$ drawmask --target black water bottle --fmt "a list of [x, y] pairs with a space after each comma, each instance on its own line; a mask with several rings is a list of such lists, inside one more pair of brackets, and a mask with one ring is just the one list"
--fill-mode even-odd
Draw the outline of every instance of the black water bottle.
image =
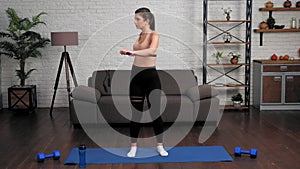
[[85, 168], [86, 166], [86, 148], [85, 144], [83, 144], [79, 146], [79, 167], [81, 168]]

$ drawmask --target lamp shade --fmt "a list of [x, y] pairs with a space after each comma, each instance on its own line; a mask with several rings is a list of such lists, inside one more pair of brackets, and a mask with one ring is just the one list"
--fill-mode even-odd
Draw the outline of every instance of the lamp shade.
[[54, 46], [63, 46], [78, 45], [78, 32], [51, 32], [51, 45]]

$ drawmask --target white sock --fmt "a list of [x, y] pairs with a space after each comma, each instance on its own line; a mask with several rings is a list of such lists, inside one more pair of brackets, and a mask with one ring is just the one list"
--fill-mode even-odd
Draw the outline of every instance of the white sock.
[[132, 157], [131, 158], [136, 156], [137, 148], [137, 146], [132, 146], [130, 150], [127, 154], [128, 157]]
[[168, 156], [168, 152], [166, 151], [162, 145], [158, 145], [160, 146], [157, 146], [157, 150], [160, 155], [163, 156]]

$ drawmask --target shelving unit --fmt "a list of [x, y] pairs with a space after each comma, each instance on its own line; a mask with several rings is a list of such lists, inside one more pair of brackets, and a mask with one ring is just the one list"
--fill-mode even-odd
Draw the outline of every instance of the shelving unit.
[[[300, 32], [300, 29], [299, 28], [293, 29], [287, 28], [283, 28], [285, 29], [254, 29], [255, 34], [256, 33], [260, 33], [260, 46], [263, 46], [263, 33], [276, 33], [293, 32]], [[275, 8], [259, 8], [259, 11], [265, 11], [269, 12], [269, 17], [272, 17], [272, 12], [275, 11], [300, 11], [300, 8], [293, 7], [289, 8], [286, 8], [279, 7]]]
[[[240, 109], [249, 110], [250, 104], [250, 80], [251, 46], [251, 41], [252, 7], [252, 0], [246, 0], [246, 16], [245, 20], [208, 20], [208, 4], [210, 0], [203, 0], [203, 84], [210, 84], [220, 78], [224, 76], [234, 81], [237, 84], [226, 84], [223, 86], [215, 86], [215, 88], [222, 89], [230, 89], [237, 88], [235, 89], [244, 88], [245, 92], [245, 98], [244, 104], [240, 108], [236, 108], [230, 105], [220, 106], [226, 109]], [[207, 61], [208, 45], [245, 45], [245, 63], [233, 64], [209, 64]], [[230, 43], [213, 41], [213, 40], [222, 35], [242, 25], [246, 25], [246, 31], [244, 39], [234, 36], [232, 37], [237, 41], [230, 41]], [[234, 71], [243, 68], [244, 68], [245, 78], [244, 83], [238, 80], [229, 74]], [[217, 35], [208, 39], [208, 26], [215, 28], [221, 32]], [[208, 69], [217, 72], [221, 74], [208, 82], [208, 78], [207, 80]], [[230, 28], [225, 30], [217, 26], [213, 23], [231, 23], [235, 25]], [[217, 69], [221, 67], [225, 67], [229, 69], [225, 73]], [[234, 0], [237, 1], [243, 1], [241, 0]], [[225, 3], [227, 1], [221, 1]]]

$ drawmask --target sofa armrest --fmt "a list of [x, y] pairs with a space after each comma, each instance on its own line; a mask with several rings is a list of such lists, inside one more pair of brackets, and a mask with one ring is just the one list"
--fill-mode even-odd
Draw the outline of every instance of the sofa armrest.
[[101, 94], [97, 89], [90, 87], [80, 85], [80, 86], [74, 88], [74, 89], [71, 93], [72, 98], [78, 100], [85, 101], [93, 103], [97, 103], [101, 96]]
[[211, 86], [209, 85], [198, 85], [200, 86], [195, 86], [186, 90], [186, 91], [183, 93], [187, 96], [193, 101], [201, 100], [214, 97], [218, 95], [218, 91]]

